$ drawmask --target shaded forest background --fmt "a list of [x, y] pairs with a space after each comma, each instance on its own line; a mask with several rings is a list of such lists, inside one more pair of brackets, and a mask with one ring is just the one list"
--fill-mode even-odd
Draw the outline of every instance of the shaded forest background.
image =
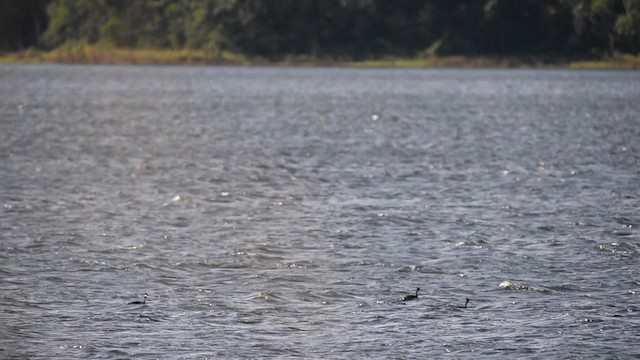
[[640, 48], [640, 0], [301, 0], [1, 0], [0, 5], [0, 51], [12, 51], [30, 48], [48, 50], [70, 43], [96, 44], [127, 48], [198, 49], [214, 52], [230, 51], [249, 56], [277, 60], [290, 55], [355, 60], [388, 56], [415, 57], [434, 55], [568, 57], [597, 58], [623, 53], [638, 55]]

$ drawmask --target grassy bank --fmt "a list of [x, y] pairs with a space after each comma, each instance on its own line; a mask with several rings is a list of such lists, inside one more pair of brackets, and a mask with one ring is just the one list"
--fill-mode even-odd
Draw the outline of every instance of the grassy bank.
[[307, 56], [287, 57], [281, 61], [275, 62], [260, 58], [250, 59], [245, 56], [225, 51], [150, 49], [130, 49], [84, 44], [67, 44], [48, 52], [44, 52], [32, 49], [0, 55], [0, 63], [50, 63], [73, 64], [130, 64], [153, 65], [189, 65], [194, 64], [223, 65], [264, 65], [287, 66], [341, 66], [363, 68], [471, 68], [562, 68], [585, 69], [640, 69], [640, 56], [623, 55], [612, 58], [593, 61], [584, 61], [572, 62], [564, 60], [544, 61], [528, 58], [500, 57], [429, 56], [424, 58], [406, 59], [389, 58], [378, 60], [354, 61], [344, 61], [327, 58], [315, 58]]
[[129, 64], [152, 65], [160, 64], [165, 65], [190, 64], [215, 64], [219, 65], [230, 64], [249, 64], [248, 60], [244, 56], [224, 51], [189, 50], [185, 49], [180, 50], [162, 49], [133, 49], [117, 48], [106, 46], [67, 44], [48, 52], [44, 52], [32, 49], [6, 54], [0, 57], [0, 63], [48, 63], [71, 64]]
[[613, 58], [596, 61], [588, 61], [574, 62], [568, 65], [570, 68], [577, 69], [640, 69], [640, 56], [622, 55], [617, 57]]
[[564, 66], [561, 64], [550, 64], [526, 59], [514, 58], [471, 57], [457, 56], [429, 56], [424, 58], [408, 59], [397, 59], [373, 60], [354, 62], [350, 66], [359, 67], [416, 67], [439, 68], [534, 68]]

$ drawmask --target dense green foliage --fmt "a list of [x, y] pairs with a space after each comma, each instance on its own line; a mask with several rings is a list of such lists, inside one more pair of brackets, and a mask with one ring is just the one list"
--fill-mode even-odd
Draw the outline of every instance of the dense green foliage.
[[217, 52], [228, 50], [248, 55], [277, 59], [288, 55], [356, 59], [396, 56], [408, 57], [441, 54], [556, 57], [579, 56], [600, 56], [617, 52], [637, 54], [640, 50], [640, 0], [320, 0], [2, 0], [0, 4], [1, 49], [17, 49], [31, 46], [53, 48], [68, 42], [80, 42], [128, 47], [183, 49], [200, 49]]

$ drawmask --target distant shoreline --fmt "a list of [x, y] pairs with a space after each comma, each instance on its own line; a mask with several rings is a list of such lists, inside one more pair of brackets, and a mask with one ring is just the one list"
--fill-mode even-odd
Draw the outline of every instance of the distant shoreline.
[[366, 68], [558, 68], [581, 69], [617, 69], [640, 70], [640, 56], [624, 55], [606, 59], [577, 61], [560, 59], [542, 60], [530, 57], [499, 57], [431, 56], [423, 58], [406, 59], [389, 57], [389, 58], [358, 61], [324, 58], [316, 58], [308, 56], [291, 56], [279, 61], [272, 61], [262, 58], [251, 58], [238, 54], [225, 51], [221, 52], [208, 52], [204, 50], [136, 49], [120, 48], [82, 44], [80, 45], [64, 45], [49, 52], [32, 49], [15, 52], [0, 54], [0, 63], [32, 64], [37, 63], [115, 65], [227, 65], [258, 66], [343, 67]]

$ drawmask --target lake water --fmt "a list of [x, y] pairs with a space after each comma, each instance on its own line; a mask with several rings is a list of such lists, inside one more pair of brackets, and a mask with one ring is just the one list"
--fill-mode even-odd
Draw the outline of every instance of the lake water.
[[[357, 358], [610, 358], [640, 358], [640, 72], [537, 70], [465, 70], [12, 65], [0, 65], [0, 359]], [[418, 287], [422, 288], [416, 301], [398, 301]], [[126, 305], [148, 293], [146, 305]]]

